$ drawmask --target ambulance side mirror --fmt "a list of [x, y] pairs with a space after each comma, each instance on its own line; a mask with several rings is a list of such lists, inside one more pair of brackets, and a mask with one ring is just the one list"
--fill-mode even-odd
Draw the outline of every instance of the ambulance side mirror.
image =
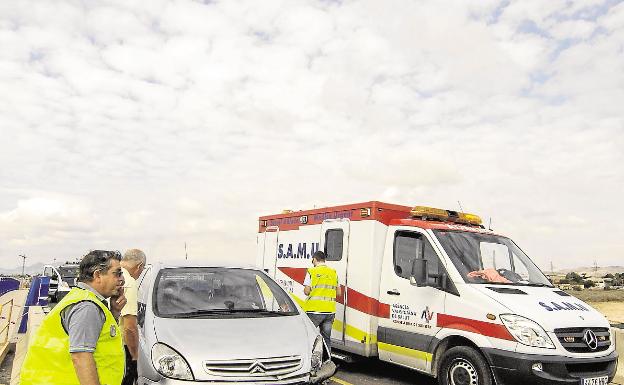
[[411, 285], [422, 287], [420, 286], [427, 286], [428, 280], [427, 259], [417, 258], [413, 260], [412, 271], [410, 277], [410, 281]]

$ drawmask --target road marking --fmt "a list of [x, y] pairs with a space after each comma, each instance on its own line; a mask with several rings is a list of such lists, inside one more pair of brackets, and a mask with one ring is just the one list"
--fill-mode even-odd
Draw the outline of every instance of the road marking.
[[339, 384], [344, 385], [354, 385], [346, 381], [339, 379], [335, 377], [332, 377], [329, 379]]

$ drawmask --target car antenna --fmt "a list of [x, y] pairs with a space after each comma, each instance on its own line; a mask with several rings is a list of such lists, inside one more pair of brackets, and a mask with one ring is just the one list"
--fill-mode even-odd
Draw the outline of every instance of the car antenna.
[[185, 250], [185, 260], [188, 260], [187, 245], [186, 240], [184, 244]]
[[491, 232], [492, 230], [492, 217], [489, 217], [489, 223], [488, 228]]
[[457, 201], [460, 209], [460, 212], [463, 212], [463, 209], [460, 201], [459, 200]]

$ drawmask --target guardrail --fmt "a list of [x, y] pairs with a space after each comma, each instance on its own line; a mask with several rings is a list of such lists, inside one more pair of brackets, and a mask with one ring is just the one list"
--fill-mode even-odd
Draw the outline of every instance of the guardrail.
[[[12, 299], [0, 305], [0, 319], [6, 319], [7, 321], [6, 326], [3, 327], [0, 331], [0, 335], [1, 337], [4, 332], [5, 335], [4, 340], [0, 341], [0, 345], [3, 345], [8, 342], [9, 336], [9, 331], [11, 323], [13, 309], [14, 299]], [[10, 304], [8, 312], [8, 316], [5, 317], [2, 315], [3, 311], [7, 304]]]

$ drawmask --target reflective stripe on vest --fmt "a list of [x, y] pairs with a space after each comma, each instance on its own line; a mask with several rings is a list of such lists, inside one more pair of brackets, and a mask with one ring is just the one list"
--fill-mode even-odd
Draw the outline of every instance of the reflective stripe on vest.
[[328, 266], [322, 265], [307, 269], [310, 276], [310, 284], [311, 290], [306, 301], [305, 310], [309, 312], [335, 313], [336, 307], [336, 297], [338, 282], [336, 271]]
[[98, 339], [93, 356], [96, 364], [99, 380], [102, 385], [120, 385], [123, 378], [125, 362], [125, 355], [120, 329], [110, 311], [91, 291], [78, 288], [73, 288], [45, 317], [31, 340], [20, 374], [20, 385], [80, 385], [75, 371], [69, 351], [69, 337], [62, 325], [61, 313], [67, 306], [84, 301], [91, 301], [100, 307], [105, 314], [106, 318]]

